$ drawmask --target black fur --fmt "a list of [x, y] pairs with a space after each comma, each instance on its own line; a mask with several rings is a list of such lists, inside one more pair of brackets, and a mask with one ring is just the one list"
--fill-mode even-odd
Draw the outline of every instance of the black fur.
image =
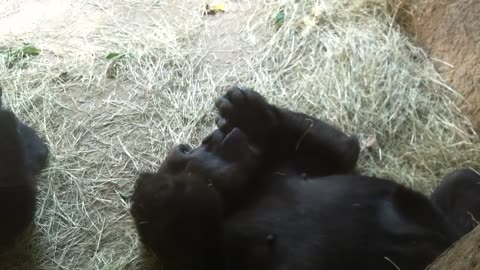
[[131, 209], [141, 240], [159, 256], [165, 269], [206, 270], [261, 270], [368, 269], [372, 270], [397, 269], [423, 269], [456, 239], [456, 235], [440, 213], [425, 196], [391, 181], [357, 175], [354, 171], [359, 154], [358, 140], [315, 118], [271, 105], [255, 91], [233, 87], [215, 103], [220, 115], [217, 121], [218, 128], [195, 149], [182, 145], [173, 150], [166, 158], [157, 173], [141, 175], [136, 182]]
[[460, 170], [457, 170], [447, 175], [442, 181], [440, 185], [436, 188], [432, 194], [431, 199], [437, 208], [445, 215], [447, 219], [455, 228], [459, 236], [461, 236], [471, 231], [476, 226], [480, 220], [480, 176], [477, 172], [467, 169]]
[[[12, 112], [0, 108], [0, 221], [0, 246], [3, 248], [11, 245], [15, 240], [32, 222], [34, 216], [36, 205], [36, 196], [37, 192], [34, 177], [37, 174], [47, 165], [48, 149], [44, 142], [38, 136], [35, 131], [18, 120]], [[1, 89], [0, 91], [0, 106], [1, 108]]]

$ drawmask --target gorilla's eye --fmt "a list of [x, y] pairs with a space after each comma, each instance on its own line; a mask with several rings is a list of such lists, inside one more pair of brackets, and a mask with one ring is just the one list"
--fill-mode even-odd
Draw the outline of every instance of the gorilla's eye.
[[185, 154], [189, 154], [190, 153], [192, 149], [189, 145], [181, 144], [182, 145], [178, 145], [177, 150], [181, 153]]

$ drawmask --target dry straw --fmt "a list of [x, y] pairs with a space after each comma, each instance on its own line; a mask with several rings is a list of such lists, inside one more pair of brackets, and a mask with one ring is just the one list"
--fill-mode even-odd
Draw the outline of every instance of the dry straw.
[[[244, 56], [231, 58], [228, 68], [220, 69], [214, 60], [215, 52], [208, 51], [207, 40], [218, 20], [202, 17], [196, 8], [186, 9], [174, 8], [160, 1], [79, 1], [76, 7], [102, 18], [100, 26], [79, 42], [80, 46], [59, 46], [62, 32], [53, 37], [44, 32], [2, 37], [0, 46], [4, 48], [17, 47], [22, 42], [30, 42], [43, 49], [39, 56], [18, 59], [12, 64], [5, 53], [0, 54], [0, 81], [10, 106], [21, 118], [45, 135], [52, 152], [50, 166], [39, 180], [40, 193], [36, 226], [20, 248], [0, 258], [2, 269], [140, 269], [146, 264], [141, 258], [140, 247], [128, 210], [128, 199], [136, 174], [143, 170], [154, 170], [170, 147], [181, 142], [196, 143], [213, 128], [213, 101], [224, 85], [237, 84], [254, 87], [275, 103], [308, 113], [327, 120], [360, 137], [363, 147], [360, 168], [364, 173], [391, 178], [428, 193], [445, 173], [454, 168], [476, 166], [479, 160], [480, 147], [468, 123], [451, 101], [456, 92], [444, 85], [424, 53], [403, 35], [386, 11], [383, 1], [340, 0], [336, 1], [245, 1], [249, 8], [249, 15], [238, 19], [242, 27], [235, 38], [245, 40], [260, 37], [255, 48]], [[282, 9], [285, 14], [284, 24], [277, 31], [272, 19]], [[127, 52], [126, 56], [113, 62], [104, 58], [110, 51]]]

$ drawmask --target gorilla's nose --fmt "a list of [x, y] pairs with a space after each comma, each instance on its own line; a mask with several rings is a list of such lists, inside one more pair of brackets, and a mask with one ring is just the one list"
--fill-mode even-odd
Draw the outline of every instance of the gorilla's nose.
[[186, 144], [181, 144], [177, 146], [177, 152], [181, 153], [182, 154], [188, 154], [192, 151], [192, 147]]

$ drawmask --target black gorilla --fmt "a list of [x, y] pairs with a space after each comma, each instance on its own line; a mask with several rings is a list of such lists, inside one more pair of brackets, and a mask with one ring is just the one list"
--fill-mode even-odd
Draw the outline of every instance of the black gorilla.
[[244, 270], [293, 269], [297, 270], [324, 269], [334, 270], [355, 269], [383, 270], [388, 269], [423, 269], [459, 237], [437, 208], [423, 195], [391, 181], [358, 175], [354, 171], [359, 153], [359, 145], [356, 139], [317, 119], [268, 104], [264, 98], [254, 91], [233, 87], [215, 103], [220, 115], [217, 123], [218, 129], [204, 139], [196, 150], [182, 144], [171, 151], [156, 173], [142, 173], [136, 182], [131, 209], [142, 242], [157, 254], [166, 270]]
[[33, 129], [19, 121], [16, 117], [13, 112], [2, 109], [1, 98], [1, 88], [0, 91], [0, 221], [0, 244], [1, 248], [11, 245], [14, 241], [31, 223], [33, 219], [35, 211], [37, 190], [34, 178], [47, 164], [49, 150], [44, 142]]

